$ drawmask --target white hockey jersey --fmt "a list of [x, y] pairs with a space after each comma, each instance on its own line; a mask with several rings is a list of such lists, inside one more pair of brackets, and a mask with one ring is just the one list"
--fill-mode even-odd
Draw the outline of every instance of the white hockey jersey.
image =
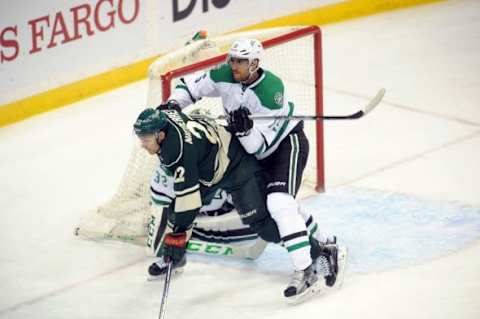
[[[294, 104], [286, 98], [285, 89], [282, 80], [269, 71], [259, 69], [259, 77], [253, 84], [245, 85], [235, 81], [231, 68], [228, 64], [222, 64], [214, 69], [182, 78], [180, 83], [176, 86], [169, 100], [176, 100], [182, 108], [194, 103], [202, 97], [221, 97], [224, 110], [228, 113], [242, 106], [247, 107], [252, 114], [275, 115], [292, 115], [294, 111]], [[247, 152], [254, 155], [259, 159], [265, 158], [275, 151], [279, 144], [295, 126], [299, 122], [292, 120], [278, 120], [256, 120], [252, 129], [248, 136], [238, 137]]]
[[[152, 202], [156, 205], [163, 206], [168, 206], [172, 201], [175, 197], [174, 186], [174, 177], [167, 172], [161, 165], [159, 165], [152, 176], [150, 183], [150, 188], [151, 198]], [[222, 189], [218, 189], [209, 203], [204, 205], [200, 209], [200, 213], [219, 210], [224, 204], [228, 200], [231, 204], [231, 199], [229, 195], [227, 195], [226, 191]]]

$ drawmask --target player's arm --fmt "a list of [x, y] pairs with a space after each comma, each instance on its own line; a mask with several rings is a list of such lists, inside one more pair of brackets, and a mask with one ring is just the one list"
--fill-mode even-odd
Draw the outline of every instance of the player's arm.
[[175, 198], [172, 204], [172, 214], [168, 218], [174, 232], [182, 232], [191, 228], [192, 224], [202, 205], [199, 180], [199, 173], [198, 171], [196, 153], [192, 144], [184, 143], [181, 159], [174, 166], [169, 168], [173, 173], [173, 177], [174, 181], [173, 186]]
[[151, 201], [153, 205], [160, 206], [169, 206], [175, 196], [173, 187], [174, 181], [173, 174], [163, 167], [164, 166], [159, 165], [156, 169], [150, 181], [150, 189]]
[[201, 200], [198, 170], [196, 166], [196, 160], [195, 155], [185, 153], [182, 159], [174, 167], [174, 186], [175, 198], [172, 202], [169, 207], [167, 226], [163, 240], [163, 247], [162, 251], [165, 261], [172, 260], [174, 264], [183, 260], [194, 220], [202, 204]]
[[200, 72], [181, 78], [169, 98], [169, 100], [173, 100], [177, 102], [181, 108], [183, 108], [189, 105], [193, 104], [199, 100], [203, 97], [216, 97], [220, 96], [217, 89], [217, 82], [214, 81], [215, 75], [212, 76], [212, 71], [208, 71], [206, 72]]
[[263, 91], [249, 100], [247, 105], [235, 110], [229, 114], [229, 125], [247, 152], [259, 156], [269, 150], [270, 147], [276, 144], [284, 133], [289, 121], [284, 119], [254, 121], [248, 117], [252, 114], [250, 110], [256, 110], [256, 114], [275, 116], [293, 115], [293, 104], [283, 100], [284, 93], [283, 84], [281, 82], [275, 82], [269, 87], [264, 86]]
[[[233, 130], [238, 138], [244, 149], [250, 154], [259, 155], [266, 151], [276, 135], [267, 125], [262, 125], [255, 123], [247, 117], [251, 114], [247, 108], [243, 107], [232, 112], [231, 118], [235, 118], [233, 121], [235, 129]], [[239, 124], [239, 117], [246, 118], [242, 122], [247, 124]]]

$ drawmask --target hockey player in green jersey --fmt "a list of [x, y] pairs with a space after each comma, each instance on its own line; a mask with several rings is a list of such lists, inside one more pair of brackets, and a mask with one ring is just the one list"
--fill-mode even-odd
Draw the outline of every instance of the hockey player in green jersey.
[[[191, 236], [187, 244], [187, 252], [203, 253], [209, 255], [233, 256], [252, 260], [258, 258], [267, 246], [267, 242], [261, 239], [253, 229], [243, 223], [233, 204], [231, 197], [225, 190], [218, 188], [210, 202], [201, 207], [191, 230]], [[147, 242], [149, 254], [158, 258], [148, 269], [148, 280], [155, 280], [164, 276], [168, 267], [162, 257], [163, 238], [167, 229], [168, 207], [176, 196], [174, 190], [174, 176], [169, 174], [163, 165], [159, 165], [152, 176], [150, 183], [151, 204], [152, 208], [148, 223]], [[182, 265], [176, 264], [174, 271], [176, 273], [184, 271]]]
[[168, 171], [174, 178], [173, 186], [174, 196], [169, 206], [168, 220], [166, 234], [164, 238], [164, 256], [173, 257], [175, 267], [185, 263], [185, 245], [194, 220], [201, 207], [210, 201], [220, 187], [229, 193], [243, 223], [247, 225], [252, 229], [264, 240], [270, 242], [279, 242], [280, 238], [276, 224], [267, 211], [265, 204], [265, 187], [261, 173], [261, 169], [255, 157], [245, 152], [238, 140], [231, 135], [224, 127], [212, 121], [206, 120], [194, 120], [178, 110], [167, 110], [161, 111], [147, 108], [138, 117], [134, 125], [134, 129], [141, 142], [142, 147], [153, 155], [158, 155], [163, 169]]
[[[169, 98], [168, 102], [160, 108], [183, 108], [203, 97], [221, 97], [224, 109], [228, 116], [229, 129], [238, 139], [245, 150], [257, 157], [265, 174], [266, 181], [267, 207], [272, 217], [276, 221], [282, 241], [287, 250], [295, 268], [295, 272], [284, 293], [288, 301], [296, 302], [300, 298], [315, 291], [312, 287], [317, 280], [317, 273], [324, 276], [323, 284], [329, 287], [342, 285], [338, 261], [345, 256], [345, 250], [336, 244], [336, 237], [329, 241], [322, 235], [312, 216], [301, 207], [295, 198], [299, 189], [309, 150], [308, 141], [303, 130], [303, 122], [286, 119], [254, 122], [249, 118], [250, 113], [274, 116], [284, 116], [293, 115], [294, 103], [288, 99], [282, 80], [270, 71], [262, 69], [259, 65], [263, 49], [261, 43], [254, 39], [241, 39], [234, 42], [228, 53], [226, 63], [206, 72], [182, 78]], [[326, 253], [315, 259], [310, 256], [312, 240], [308, 238], [310, 234], [324, 246]]]

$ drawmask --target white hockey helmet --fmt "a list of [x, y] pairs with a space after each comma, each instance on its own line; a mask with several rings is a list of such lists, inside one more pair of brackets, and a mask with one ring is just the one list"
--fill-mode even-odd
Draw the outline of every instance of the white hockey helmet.
[[[227, 62], [232, 58], [244, 59], [248, 59], [250, 67], [255, 59], [261, 60], [261, 56], [263, 51], [263, 47], [260, 41], [253, 39], [242, 38], [235, 41], [232, 45], [228, 53], [227, 58]], [[250, 73], [255, 72], [258, 68], [258, 63], [256, 69], [250, 69]]]

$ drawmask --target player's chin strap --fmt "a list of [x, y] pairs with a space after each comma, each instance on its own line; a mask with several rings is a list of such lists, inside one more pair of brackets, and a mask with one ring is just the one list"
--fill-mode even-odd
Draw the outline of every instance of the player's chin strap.
[[159, 146], [158, 150], [156, 154], [159, 155], [160, 155], [161, 151], [161, 141], [159, 141], [159, 132], [156, 132], [155, 135], [155, 139], [157, 143]]
[[257, 61], [257, 65], [254, 69], [253, 66], [253, 62], [250, 62], [249, 69], [248, 67], [249, 74], [248, 78], [244, 81], [240, 81], [243, 85], [247, 86], [254, 82], [258, 79], [258, 76], [255, 80], [251, 81], [252, 77], [256, 74], [259, 74], [256, 72], [260, 69], [259, 64]]

